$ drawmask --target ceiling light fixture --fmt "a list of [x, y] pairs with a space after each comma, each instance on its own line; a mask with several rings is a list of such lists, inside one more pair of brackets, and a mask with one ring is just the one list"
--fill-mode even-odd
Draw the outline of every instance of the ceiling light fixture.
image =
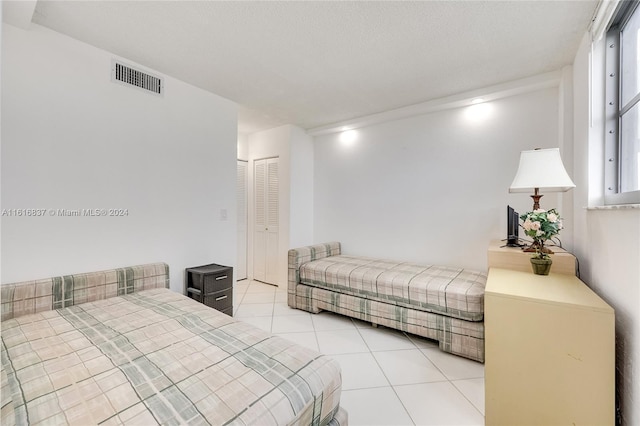
[[353, 144], [356, 140], [358, 135], [356, 131], [354, 130], [346, 130], [341, 133], [339, 137], [340, 142], [341, 142], [345, 145], [349, 145]]

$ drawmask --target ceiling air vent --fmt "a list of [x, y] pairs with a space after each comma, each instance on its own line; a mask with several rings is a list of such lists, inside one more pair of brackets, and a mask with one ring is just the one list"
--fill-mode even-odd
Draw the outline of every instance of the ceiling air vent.
[[164, 91], [163, 82], [161, 78], [136, 69], [122, 63], [114, 60], [112, 64], [111, 78], [113, 82], [136, 87], [143, 90], [157, 95], [162, 96]]

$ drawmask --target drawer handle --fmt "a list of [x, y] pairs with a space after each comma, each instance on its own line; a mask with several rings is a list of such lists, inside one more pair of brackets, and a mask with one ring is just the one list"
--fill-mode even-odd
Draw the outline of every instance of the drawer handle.
[[225, 276], [221, 276], [214, 278], [217, 280], [222, 280], [227, 278], [227, 275], [223, 275]]
[[218, 297], [214, 300], [217, 301], [218, 301], [226, 299], [229, 296], [225, 295], [223, 296]]

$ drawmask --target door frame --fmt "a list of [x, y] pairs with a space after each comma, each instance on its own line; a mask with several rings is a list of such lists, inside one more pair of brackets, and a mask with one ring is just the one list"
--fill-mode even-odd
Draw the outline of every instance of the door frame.
[[[237, 274], [237, 280], [242, 280], [249, 279], [249, 252], [250, 254], [249, 245], [249, 213], [250, 209], [249, 202], [249, 161], [247, 160], [237, 159], [237, 168], [239, 165], [238, 163], [245, 163], [246, 170], [245, 173], [245, 214], [244, 218], [245, 226], [244, 251], [245, 262], [244, 263], [244, 277], [240, 278], [240, 273]], [[238, 246], [240, 246], [240, 239], [238, 239]], [[240, 223], [240, 218], [238, 218], [238, 226]], [[240, 251], [238, 248], [237, 252], [239, 255]], [[236, 190], [238, 193], [238, 188]]]

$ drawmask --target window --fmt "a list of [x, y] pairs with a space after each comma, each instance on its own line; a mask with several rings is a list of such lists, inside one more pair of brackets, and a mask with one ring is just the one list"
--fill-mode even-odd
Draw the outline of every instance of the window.
[[606, 59], [606, 113], [607, 119], [605, 141], [605, 204], [640, 203], [640, 67], [638, 62], [640, 58], [640, 9], [637, 1], [623, 1], [607, 34]]

